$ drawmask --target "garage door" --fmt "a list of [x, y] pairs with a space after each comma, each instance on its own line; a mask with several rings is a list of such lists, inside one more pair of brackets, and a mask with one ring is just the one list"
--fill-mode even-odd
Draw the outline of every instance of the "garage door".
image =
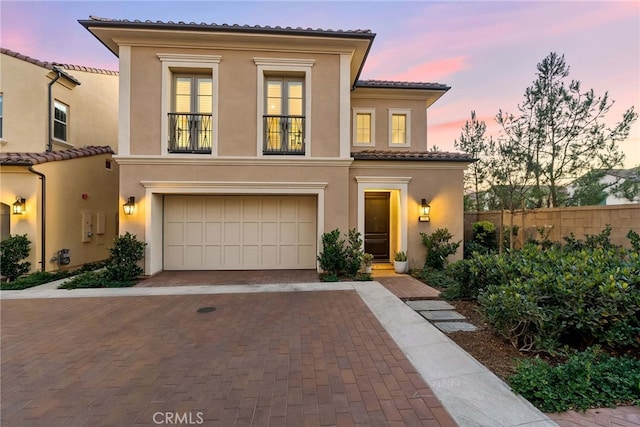
[[164, 203], [164, 270], [226, 270], [249, 269], [316, 269], [316, 198], [312, 196], [174, 196], [166, 195]]

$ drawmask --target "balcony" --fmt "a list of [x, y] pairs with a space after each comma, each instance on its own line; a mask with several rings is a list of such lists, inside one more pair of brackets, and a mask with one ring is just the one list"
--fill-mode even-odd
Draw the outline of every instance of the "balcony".
[[263, 148], [263, 155], [305, 155], [305, 148], [304, 138], [305, 132], [304, 128], [305, 122], [305, 116], [264, 115], [263, 117], [265, 134]]
[[212, 151], [212, 114], [180, 113], [168, 113], [169, 131], [168, 151], [171, 153], [183, 153], [210, 154]]

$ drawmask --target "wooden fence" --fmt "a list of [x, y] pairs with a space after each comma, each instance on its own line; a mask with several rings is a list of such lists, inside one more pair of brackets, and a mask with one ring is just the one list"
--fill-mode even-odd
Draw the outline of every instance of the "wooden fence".
[[[640, 203], [619, 205], [549, 208], [521, 211], [514, 213], [513, 224], [519, 228], [515, 243], [519, 248], [528, 237], [540, 238], [536, 230], [540, 227], [550, 228], [549, 239], [555, 241], [562, 241], [562, 237], [573, 233], [576, 238], [584, 240], [586, 234], [592, 235], [600, 233], [609, 224], [612, 228], [610, 239], [612, 243], [626, 247], [631, 247], [626, 235], [630, 229], [640, 234]], [[472, 223], [485, 220], [491, 222], [497, 226], [501, 225], [501, 211], [483, 211], [479, 213], [471, 212], [464, 212], [464, 241], [472, 240]], [[502, 215], [502, 226], [510, 226], [511, 214], [505, 211]]]

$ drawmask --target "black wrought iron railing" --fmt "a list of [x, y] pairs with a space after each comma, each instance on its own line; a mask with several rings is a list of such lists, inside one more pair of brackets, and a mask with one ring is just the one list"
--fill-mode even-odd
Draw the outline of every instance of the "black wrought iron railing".
[[305, 155], [305, 144], [304, 140], [305, 130], [305, 117], [301, 116], [263, 115], [265, 137], [264, 135], [263, 154], [296, 155]]
[[187, 153], [210, 154], [212, 150], [212, 114], [182, 113], [168, 113], [169, 124], [168, 147], [168, 151], [172, 153]]

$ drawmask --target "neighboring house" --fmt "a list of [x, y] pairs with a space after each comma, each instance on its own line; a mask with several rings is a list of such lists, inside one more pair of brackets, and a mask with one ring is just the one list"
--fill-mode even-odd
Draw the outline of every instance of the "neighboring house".
[[[111, 156], [117, 148], [118, 122], [118, 76], [117, 72], [66, 64], [58, 64], [40, 61], [2, 48], [0, 67], [0, 233], [2, 239], [14, 234], [27, 234], [32, 244], [29, 260], [33, 270], [49, 271], [64, 268], [69, 268], [108, 258], [108, 248], [118, 233], [118, 169]], [[11, 213], [21, 202], [24, 210], [21, 214]], [[68, 258], [58, 256], [68, 249]]]
[[[145, 274], [153, 274], [163, 270], [316, 269], [322, 234], [338, 228], [343, 232], [355, 227], [364, 237], [366, 251], [388, 263], [397, 251], [407, 251], [412, 268], [421, 266], [425, 258], [420, 235], [446, 226], [457, 241], [463, 238], [463, 172], [471, 157], [457, 153], [429, 152], [427, 142], [427, 109], [450, 88], [442, 84], [358, 80], [375, 35], [367, 30], [352, 31], [208, 24], [116, 20], [91, 17], [79, 22], [119, 58], [120, 80], [118, 161], [120, 172], [120, 204], [130, 201], [136, 207], [132, 215], [120, 215], [120, 232], [129, 231], [148, 243], [145, 259]], [[430, 222], [418, 221], [423, 198], [431, 206]]]
[[640, 202], [640, 170], [637, 166], [636, 168], [622, 169], [595, 170], [578, 179], [566, 187], [569, 196], [576, 198], [574, 205], [616, 205], [636, 203]]
[[[606, 187], [605, 191], [607, 195], [603, 205], [616, 205], [634, 203], [640, 202], [640, 194], [637, 190], [640, 186], [640, 169], [636, 168], [631, 168], [629, 169], [610, 169], [600, 181], [600, 183]], [[625, 183], [630, 184], [635, 184], [636, 191], [632, 191], [631, 199], [623, 197], [615, 191], [620, 186], [624, 186]]]

